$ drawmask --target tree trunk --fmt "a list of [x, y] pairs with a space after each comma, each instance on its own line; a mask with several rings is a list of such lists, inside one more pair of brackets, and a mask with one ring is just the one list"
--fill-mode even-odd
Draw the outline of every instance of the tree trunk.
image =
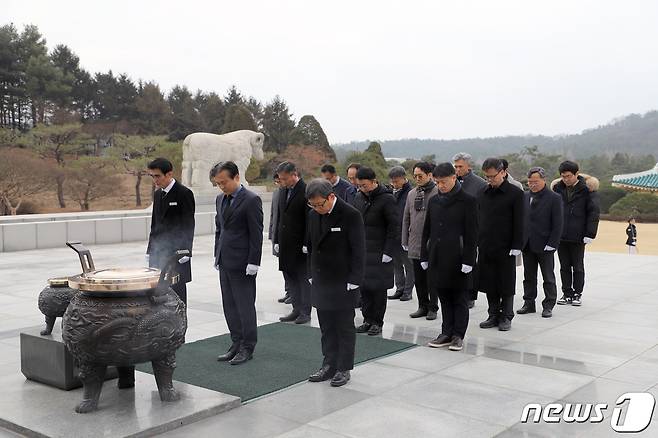
[[38, 123], [37, 116], [37, 109], [34, 101], [33, 100], [31, 104], [32, 122], [33, 128], [37, 127], [37, 121]]
[[66, 204], [64, 198], [64, 190], [63, 186], [65, 178], [63, 175], [59, 175], [56, 177], [57, 189], [57, 195], [60, 208], [65, 208]]
[[141, 186], [142, 175], [140, 171], [137, 174], [137, 178], [135, 186], [136, 204], [138, 207], [142, 205], [141, 200], [140, 186]]

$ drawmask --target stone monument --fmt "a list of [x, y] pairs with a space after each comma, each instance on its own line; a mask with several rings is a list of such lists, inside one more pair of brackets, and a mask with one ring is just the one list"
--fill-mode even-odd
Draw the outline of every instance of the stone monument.
[[263, 149], [264, 137], [262, 133], [246, 130], [240, 130], [221, 135], [200, 132], [191, 134], [186, 137], [183, 144], [182, 183], [194, 192], [197, 205], [214, 204], [218, 189], [211, 183], [209, 175], [211, 168], [220, 161], [234, 161], [237, 165], [241, 176], [241, 180], [244, 185], [249, 185], [244, 177], [252, 157], [260, 161], [264, 158]]

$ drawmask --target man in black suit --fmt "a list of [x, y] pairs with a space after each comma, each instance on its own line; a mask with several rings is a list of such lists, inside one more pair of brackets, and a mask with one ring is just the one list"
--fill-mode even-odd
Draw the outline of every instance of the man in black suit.
[[542, 167], [532, 167], [528, 173], [528, 184], [530, 191], [525, 193], [526, 227], [525, 235], [526, 243], [523, 250], [524, 285], [524, 305], [518, 310], [517, 314], [536, 313], [535, 301], [537, 297], [537, 277], [538, 265], [542, 273], [545, 298], [542, 302], [542, 317], [548, 318], [552, 316], [552, 310], [556, 303], [557, 297], [556, 277], [554, 271], [554, 255], [558, 247], [562, 231], [563, 222], [561, 197], [547, 187], [545, 171]]
[[238, 167], [234, 162], [229, 161], [216, 164], [211, 171], [211, 177], [223, 192], [216, 197], [216, 227], [214, 252], [216, 268], [219, 272], [223, 309], [231, 336], [232, 344], [227, 353], [219, 356], [218, 361], [229, 361], [231, 365], [241, 364], [251, 359], [257, 340], [257, 324], [255, 304], [256, 294], [256, 276], [261, 262], [263, 233], [263, 220], [262, 201], [258, 196], [241, 185]]
[[520, 255], [523, 247], [524, 219], [524, 192], [507, 181], [503, 162], [497, 158], [489, 158], [484, 161], [482, 168], [489, 185], [477, 198], [479, 209], [479, 234], [478, 238], [479, 252], [478, 266], [479, 266], [478, 290], [483, 291], [487, 294], [489, 318], [480, 324], [480, 328], [491, 328], [497, 326], [500, 331], [507, 331], [511, 329], [511, 321], [514, 316], [513, 303], [516, 279], [516, 257]]
[[321, 167], [321, 171], [323, 178], [330, 182], [333, 188], [334, 194], [349, 204], [351, 204], [356, 194], [356, 188], [349, 182], [338, 175], [334, 166], [330, 164], [326, 164]]
[[362, 283], [364, 277], [366, 250], [364, 226], [359, 211], [336, 196], [329, 181], [321, 179], [313, 179], [306, 188], [307, 204], [314, 210], [309, 213], [306, 249], [309, 255], [309, 281], [311, 285], [312, 304], [316, 308], [322, 336], [322, 349], [324, 360], [321, 368], [309, 377], [309, 381], [318, 382], [331, 379], [331, 386], [342, 386], [349, 381], [354, 362], [356, 333], [354, 325], [355, 307], [358, 296], [357, 290]]
[[[152, 210], [151, 227], [146, 255], [148, 266], [163, 269], [170, 258], [178, 250], [184, 249], [189, 251], [191, 257], [193, 244], [195, 221], [195, 202], [193, 192], [178, 182], [173, 177], [173, 164], [165, 158], [156, 158], [147, 165], [148, 171], [158, 189], [155, 191]], [[187, 299], [186, 283], [191, 282], [191, 267], [190, 257], [182, 257], [177, 272], [173, 278], [177, 282], [171, 286], [176, 293], [186, 305]]]
[[428, 284], [434, 289], [441, 302], [442, 322], [441, 332], [437, 338], [429, 342], [428, 346], [436, 348], [448, 346], [450, 350], [457, 351], [462, 350], [469, 319], [467, 288], [469, 284], [469, 278], [476, 260], [478, 223], [476, 199], [464, 191], [461, 184], [457, 179], [455, 169], [451, 163], [441, 163], [434, 168], [432, 174], [438, 188], [438, 194], [430, 199], [426, 213], [421, 243], [421, 267], [428, 271]]
[[279, 176], [281, 185], [284, 190], [280, 194], [278, 202], [278, 222], [273, 241], [275, 251], [278, 255], [279, 261], [279, 268], [288, 279], [293, 308], [291, 313], [279, 319], [283, 322], [294, 322], [298, 324], [304, 324], [310, 322], [311, 317], [310, 288], [307, 275], [307, 258], [303, 250], [306, 228], [308, 208], [305, 195], [306, 185], [300, 177], [295, 165], [290, 162], [283, 162], [278, 167], [276, 171]]

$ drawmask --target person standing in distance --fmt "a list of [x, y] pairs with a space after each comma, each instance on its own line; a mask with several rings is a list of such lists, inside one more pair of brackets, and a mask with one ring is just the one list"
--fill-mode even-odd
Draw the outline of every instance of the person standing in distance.
[[337, 196], [349, 204], [351, 204], [356, 194], [356, 187], [346, 180], [343, 179], [338, 175], [334, 166], [330, 164], [326, 164], [321, 167], [321, 173], [324, 179], [325, 179], [331, 183], [335, 194]]

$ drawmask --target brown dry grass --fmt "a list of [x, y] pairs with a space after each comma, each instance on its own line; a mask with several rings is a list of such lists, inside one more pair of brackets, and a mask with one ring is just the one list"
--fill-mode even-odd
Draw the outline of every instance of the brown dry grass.
[[[626, 235], [625, 231], [628, 224], [623, 222], [600, 221], [597, 237], [592, 244], [588, 247], [588, 251], [618, 253], [628, 253], [626, 243]], [[639, 254], [644, 255], [658, 255], [658, 224], [650, 224], [638, 223], [637, 225]]]

